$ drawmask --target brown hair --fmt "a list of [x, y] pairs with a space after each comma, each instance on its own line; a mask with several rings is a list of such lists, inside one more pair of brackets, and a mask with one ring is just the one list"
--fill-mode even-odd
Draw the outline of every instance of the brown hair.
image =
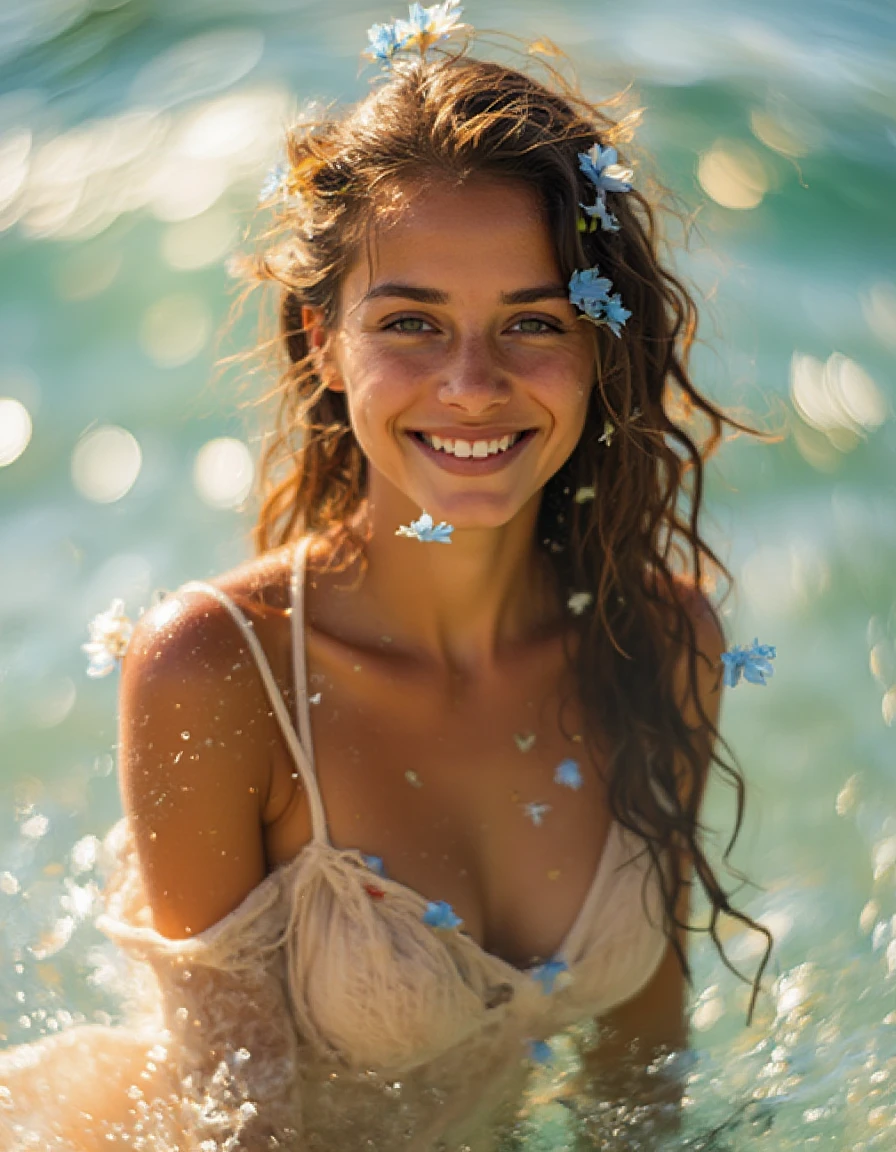
[[[516, 180], [535, 190], [543, 201], [561, 275], [598, 265], [632, 314], [618, 339], [605, 328], [595, 328], [596, 376], [584, 430], [575, 451], [544, 489], [537, 530], [553, 566], [560, 596], [587, 589], [594, 600], [575, 622], [581, 640], [570, 660], [587, 720], [589, 746], [609, 750], [609, 795], [613, 816], [641, 835], [655, 864], [668, 857], [669, 869], [658, 868], [663, 885], [664, 927], [688, 976], [688, 961], [677, 939], [676, 903], [685, 881], [680, 848], [688, 854], [712, 910], [708, 930], [727, 965], [717, 929], [721, 915], [729, 915], [765, 935], [769, 947], [754, 982], [752, 1007], [772, 942], [767, 931], [735, 908], [703, 851], [699, 819], [706, 732], [731, 754], [699, 702], [697, 639], [686, 584], [731, 577], [699, 532], [705, 460], [719, 445], [724, 424], [747, 431], [694, 389], [687, 365], [697, 326], [697, 306], [679, 279], [661, 264], [657, 211], [640, 188], [611, 200], [619, 232], [580, 230], [580, 203], [593, 201], [593, 189], [579, 169], [578, 154], [598, 142], [618, 148], [630, 139], [631, 124], [590, 103], [551, 66], [548, 84], [502, 64], [474, 59], [466, 54], [396, 63], [387, 79], [347, 113], [297, 125], [287, 135], [288, 162], [276, 229], [254, 263], [255, 279], [279, 285], [281, 370], [277, 430], [263, 455], [260, 471], [262, 505], [254, 537], [260, 553], [309, 531], [351, 532], [347, 524], [364, 502], [366, 484], [365, 460], [351, 430], [344, 397], [320, 380], [302, 328], [302, 305], [322, 308], [326, 322], [336, 319], [341, 278], [364, 245], [368, 227], [398, 185], [426, 177], [461, 182], [479, 176]], [[688, 681], [703, 722], [702, 738], [685, 724], [672, 682], [682, 651], [688, 652]], [[712, 760], [736, 792], [736, 817], [725, 860], [741, 827], [745, 785], [736, 765], [713, 751]], [[576, 502], [575, 492], [592, 486], [597, 498]]]

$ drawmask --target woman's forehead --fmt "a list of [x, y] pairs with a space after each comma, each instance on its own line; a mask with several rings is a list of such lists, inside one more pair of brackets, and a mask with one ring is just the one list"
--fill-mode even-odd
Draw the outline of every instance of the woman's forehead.
[[544, 206], [537, 190], [520, 182], [482, 178], [465, 183], [433, 182], [397, 191], [385, 212], [377, 212], [371, 221], [366, 245], [347, 272], [344, 283], [346, 295], [355, 299], [368, 293], [378, 281], [404, 280], [428, 284], [454, 284], [472, 279], [486, 284], [505, 282], [512, 290], [559, 278], [556, 256]]

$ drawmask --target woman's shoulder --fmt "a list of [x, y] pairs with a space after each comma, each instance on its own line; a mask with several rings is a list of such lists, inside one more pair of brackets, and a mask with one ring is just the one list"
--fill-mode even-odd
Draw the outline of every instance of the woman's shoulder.
[[167, 594], [140, 617], [128, 645], [124, 666], [125, 672], [144, 668], [155, 678], [182, 672], [191, 676], [214, 674], [224, 660], [230, 659], [235, 648], [246, 647], [231, 608], [236, 609], [250, 627], [260, 626], [263, 634], [265, 623], [287, 616], [290, 606], [291, 548], [281, 548], [254, 558], [207, 579], [188, 581]]

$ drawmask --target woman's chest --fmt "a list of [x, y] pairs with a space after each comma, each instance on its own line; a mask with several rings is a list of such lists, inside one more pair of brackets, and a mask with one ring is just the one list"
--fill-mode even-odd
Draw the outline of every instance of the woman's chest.
[[[511, 675], [452, 683], [409, 672], [388, 659], [369, 659], [348, 668], [329, 666], [312, 673], [312, 730], [318, 783], [332, 844], [381, 857], [388, 877], [431, 900], [448, 902], [469, 934], [488, 951], [521, 968], [554, 955], [575, 922], [596, 874], [610, 823], [598, 766], [587, 759], [578, 707], [561, 696], [565, 671], [556, 651], [545, 651], [518, 662]], [[267, 832], [272, 864], [292, 858], [310, 838], [308, 803], [298, 799]], [[288, 788], [293, 767], [285, 758], [275, 787]]]

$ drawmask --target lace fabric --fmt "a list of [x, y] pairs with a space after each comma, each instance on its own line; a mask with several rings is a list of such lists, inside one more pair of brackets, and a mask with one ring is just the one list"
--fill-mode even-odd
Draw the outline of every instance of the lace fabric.
[[[98, 927], [125, 952], [135, 968], [129, 1028], [85, 1028], [84, 1044], [128, 1068], [128, 1043], [133, 1066], [155, 1069], [152, 1091], [132, 1111], [136, 1118], [127, 1144], [138, 1152], [257, 1152], [274, 1147], [289, 1152], [379, 1150], [493, 1152], [500, 1127], [512, 1121], [528, 1077], [530, 1045], [631, 998], [651, 978], [665, 950], [659, 886], [638, 840], [614, 823], [588, 896], [558, 955], [568, 966], [568, 979], [548, 994], [535, 977], [490, 954], [463, 932], [434, 930], [422, 922], [427, 901], [415, 890], [370, 872], [360, 852], [331, 846], [315, 772], [305, 674], [302, 595], [304, 546], [297, 548], [293, 584], [293, 639], [298, 716], [290, 717], [251, 625], [219, 589], [206, 585], [186, 586], [224, 602], [251, 650], [312, 804], [314, 836], [296, 858], [267, 876], [227, 917], [187, 940], [171, 940], [154, 930], [129, 825], [122, 819], [105, 840], [110, 874]], [[44, 1059], [38, 1045], [12, 1059]], [[374, 900], [369, 890], [372, 881], [386, 895]], [[80, 1137], [58, 1148], [82, 1148]]]

